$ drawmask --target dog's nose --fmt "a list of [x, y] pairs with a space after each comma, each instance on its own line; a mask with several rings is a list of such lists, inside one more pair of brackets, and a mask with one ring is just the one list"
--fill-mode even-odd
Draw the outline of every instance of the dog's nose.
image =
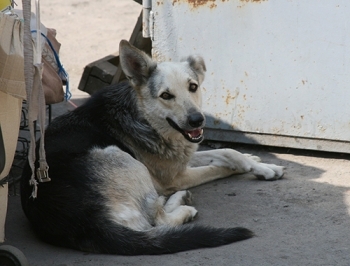
[[191, 127], [196, 128], [202, 126], [204, 120], [204, 116], [201, 113], [198, 112], [190, 114], [188, 118], [188, 122]]

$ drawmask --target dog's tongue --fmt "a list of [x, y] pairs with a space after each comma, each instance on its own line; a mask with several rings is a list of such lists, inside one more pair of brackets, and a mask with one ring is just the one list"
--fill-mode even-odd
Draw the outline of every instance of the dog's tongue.
[[195, 129], [197, 130], [190, 131], [186, 131], [186, 133], [190, 136], [192, 137], [190, 138], [195, 138], [199, 136], [203, 133], [203, 129]]

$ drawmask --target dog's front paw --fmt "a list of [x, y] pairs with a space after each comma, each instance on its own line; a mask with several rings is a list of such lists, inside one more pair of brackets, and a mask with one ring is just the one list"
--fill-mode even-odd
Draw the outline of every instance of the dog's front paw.
[[256, 175], [259, 180], [265, 180], [270, 181], [279, 179], [283, 177], [284, 173], [284, 167], [273, 164], [258, 163], [257, 166], [253, 167], [253, 174]]

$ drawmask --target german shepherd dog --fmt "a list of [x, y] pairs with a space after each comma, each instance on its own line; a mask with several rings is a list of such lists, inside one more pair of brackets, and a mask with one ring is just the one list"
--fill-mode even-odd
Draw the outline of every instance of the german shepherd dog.
[[38, 236], [48, 243], [89, 252], [130, 255], [172, 253], [199, 248], [220, 246], [252, 237], [254, 233], [244, 228], [214, 228], [193, 224], [185, 224], [196, 217], [198, 211], [191, 205], [191, 193], [186, 189], [217, 179], [232, 175], [250, 172], [267, 180], [280, 178], [283, 174], [283, 167], [271, 164], [260, 163], [255, 156], [244, 155], [232, 149], [222, 149], [196, 152], [198, 145], [203, 139], [203, 128], [205, 124], [205, 117], [201, 110], [201, 87], [206, 69], [203, 59], [198, 56], [191, 56], [180, 62], [170, 62], [156, 63], [146, 54], [123, 40], [120, 44], [120, 60], [122, 68], [129, 80], [102, 89], [96, 93], [84, 104], [73, 111], [56, 118], [47, 128], [45, 136], [45, 147], [51, 182], [39, 183], [37, 198], [31, 198], [32, 188], [29, 183], [31, 172], [28, 163], [24, 170], [21, 185], [21, 199], [23, 209]]

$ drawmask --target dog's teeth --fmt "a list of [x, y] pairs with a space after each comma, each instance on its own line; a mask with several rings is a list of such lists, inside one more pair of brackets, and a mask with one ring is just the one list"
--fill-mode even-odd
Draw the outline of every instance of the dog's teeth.
[[200, 129], [200, 131], [199, 135], [195, 136], [191, 136], [193, 135], [189, 132], [186, 133], [188, 137], [192, 140], [198, 140], [202, 137], [203, 133], [203, 129]]

